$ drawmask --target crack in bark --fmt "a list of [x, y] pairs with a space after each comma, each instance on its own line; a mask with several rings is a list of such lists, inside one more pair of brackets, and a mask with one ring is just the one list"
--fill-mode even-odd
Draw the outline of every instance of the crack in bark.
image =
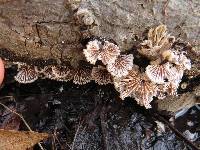
[[36, 43], [40, 44], [41, 47], [43, 43], [41, 39], [40, 33], [38, 28], [38, 24], [36, 23], [35, 25], [38, 38], [39, 38], [39, 41]]
[[49, 21], [37, 21], [34, 23], [39, 24], [68, 24], [72, 21], [61, 21], [51, 20]]

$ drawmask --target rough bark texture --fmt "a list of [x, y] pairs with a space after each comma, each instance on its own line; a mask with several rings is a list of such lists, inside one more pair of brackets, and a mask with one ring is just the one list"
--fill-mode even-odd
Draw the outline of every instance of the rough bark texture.
[[126, 0], [126, 2], [118, 0], [113, 1], [107, 0], [81, 0], [44, 0], [40, 1], [36, 0], [21, 0], [17, 1], [13, 0], [0, 0], [0, 37], [1, 57], [22, 61], [26, 61], [28, 60], [34, 63], [39, 60], [43, 63], [47, 60], [54, 60], [53, 62], [58, 63], [67, 60], [74, 62], [83, 58], [80, 52], [83, 47], [82, 43], [83, 39], [93, 36], [97, 36], [106, 37], [115, 40], [123, 50], [131, 49], [135, 41], [135, 36], [139, 36], [141, 38], [144, 31], [150, 27], [163, 23], [167, 25], [171, 33], [177, 37], [181, 37], [184, 41], [188, 41], [197, 49], [199, 48], [200, 40], [199, 42], [200, 32], [199, 24], [200, 18], [199, 16], [200, 4], [199, 0], [178, 0], [180, 1], [172, 0], [166, 1]]

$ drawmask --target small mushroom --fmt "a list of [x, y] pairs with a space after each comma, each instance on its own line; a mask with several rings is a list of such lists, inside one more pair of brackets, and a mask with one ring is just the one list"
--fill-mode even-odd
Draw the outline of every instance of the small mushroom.
[[162, 52], [170, 49], [175, 40], [175, 37], [167, 33], [167, 29], [165, 25], [159, 25], [158, 27], [150, 29], [148, 33], [148, 39], [141, 43], [139, 50], [138, 48], [139, 53], [140, 53], [145, 56], [151, 59], [154, 59], [158, 57]]
[[185, 70], [187, 70], [185, 69], [190, 70], [191, 68], [191, 60], [189, 59], [185, 56], [185, 52], [182, 52], [172, 51], [170, 57], [168, 57], [168, 61], [182, 67], [184, 71]]
[[55, 79], [55, 75], [53, 73], [52, 68], [55, 66], [50, 66], [52, 65], [48, 66], [45, 66], [43, 69], [42, 73], [44, 76], [44, 78], [53, 79]]
[[107, 69], [113, 76], [117, 77], [121, 78], [119, 77], [125, 76], [129, 73], [127, 72], [132, 69], [133, 65], [133, 55], [131, 54], [127, 55], [119, 55], [117, 59], [114, 61], [116, 62], [110, 63], [107, 65]]
[[53, 66], [52, 68], [52, 72], [55, 80], [60, 81], [65, 81], [66, 82], [72, 79], [73, 79], [73, 70], [68, 66], [63, 66], [57, 67]]
[[82, 67], [78, 68], [77, 67], [74, 71], [73, 83], [77, 84], [82, 85], [86, 84], [90, 82], [92, 78], [91, 75], [91, 69]]
[[167, 63], [160, 65], [149, 65], [146, 67], [146, 71], [145, 72], [149, 79], [153, 82], [159, 84], [163, 84], [168, 81], [174, 78], [175, 75], [176, 77], [176, 74], [175, 70], [170, 68], [171, 67], [170, 63], [167, 62]]
[[105, 41], [105, 42], [102, 49], [100, 54], [98, 58], [100, 60], [101, 60], [104, 65], [115, 62], [115, 61], [120, 54], [120, 50], [118, 46], [108, 41]]
[[153, 100], [153, 96], [156, 96], [157, 92], [157, 86], [150, 81], [148, 79], [144, 74], [139, 74], [141, 73], [134, 71], [136, 70], [131, 70], [127, 76], [122, 78], [120, 81], [119, 86], [120, 96], [123, 100], [126, 97], [134, 97], [138, 104], [142, 105], [140, 106], [145, 106], [146, 109], [151, 108], [150, 102]]
[[83, 52], [85, 56], [87, 61], [94, 65], [96, 62], [100, 53], [100, 42], [98, 40], [94, 40], [87, 43], [89, 44], [86, 45], [86, 49], [83, 49]]
[[23, 65], [19, 65], [18, 72], [16, 76], [14, 77], [16, 81], [19, 81], [17, 82], [25, 84], [27, 83], [31, 83], [37, 80], [38, 78], [38, 74], [34, 66], [25, 65], [25, 64]]
[[110, 73], [109, 73], [105, 67], [99, 65], [98, 67], [93, 67], [91, 75], [93, 79], [97, 84], [101, 85], [105, 85], [111, 83], [112, 83], [112, 77]]

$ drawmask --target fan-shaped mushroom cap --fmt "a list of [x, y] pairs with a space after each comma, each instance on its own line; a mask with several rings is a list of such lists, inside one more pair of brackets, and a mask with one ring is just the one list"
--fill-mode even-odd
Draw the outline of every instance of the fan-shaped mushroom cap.
[[55, 77], [55, 73], [54, 75], [52, 69], [54, 66], [50, 66], [52, 65], [48, 66], [45, 66], [43, 69], [42, 74], [43, 74], [45, 78], [51, 79], [55, 79], [56, 75]]
[[110, 42], [106, 41], [105, 42], [102, 49], [100, 54], [98, 58], [98, 59], [102, 61], [102, 63], [106, 65], [107, 64], [114, 62], [114, 61], [118, 58], [116, 57], [120, 55], [120, 51], [118, 46]]
[[107, 65], [107, 69], [112, 75], [121, 78], [119, 77], [125, 76], [129, 73], [127, 72], [132, 69], [133, 65], [133, 55], [131, 54], [127, 55], [122, 55], [118, 56], [118, 58], [114, 61], [116, 62], [110, 63]]
[[91, 75], [94, 81], [100, 85], [105, 85], [111, 83], [112, 83], [112, 77], [110, 73], [109, 73], [105, 67], [99, 65], [98, 67], [93, 67]]
[[88, 83], [92, 80], [91, 73], [91, 69], [87, 68], [79, 67], [81, 68], [76, 68], [74, 71], [73, 83], [81, 85]]
[[176, 70], [172, 69], [171, 68], [170, 62], [169, 64], [167, 61], [167, 63], [160, 65], [149, 65], [146, 67], [146, 71], [145, 72], [148, 77], [152, 82], [160, 84], [163, 84], [168, 81], [173, 79], [176, 74], [177, 74]]
[[31, 83], [38, 79], [38, 73], [36, 71], [34, 66], [24, 65], [20, 65], [19, 69], [18, 67], [18, 72], [16, 76], [14, 77], [16, 81], [19, 81], [17, 82], [25, 84], [27, 83]]
[[73, 69], [72, 71], [71, 67], [67, 66], [63, 66], [57, 67], [53, 66], [52, 68], [52, 72], [55, 80], [61, 81], [65, 81], [66, 82], [72, 79], [73, 77]]
[[135, 71], [136, 70], [131, 70], [127, 76], [121, 79], [120, 83], [119, 84], [120, 92], [120, 96], [123, 100], [126, 97], [134, 97], [138, 104], [139, 104], [146, 107], [147, 108], [151, 108], [150, 103], [153, 99], [153, 96], [156, 96], [157, 92], [157, 86], [148, 80], [146, 76]]
[[98, 40], [94, 40], [89, 42], [88, 43], [85, 50], [84, 48], [83, 51], [83, 52], [88, 62], [92, 63], [90, 64], [95, 64], [97, 60], [100, 53], [100, 42]]
[[169, 50], [173, 43], [174, 43], [175, 39], [175, 37], [174, 36], [170, 36], [167, 32], [167, 29], [165, 25], [159, 25], [158, 27], [150, 29], [148, 33], [148, 40], [145, 40], [142, 44], [141, 42], [141, 47], [138, 51], [142, 54], [146, 56], [151, 59], [154, 59], [160, 55], [163, 51], [168, 50]]
[[187, 69], [188, 70], [192, 69], [191, 68], [191, 60], [186, 57], [184, 52], [181, 52], [171, 51], [171, 54], [169, 58], [168, 56], [168, 61], [180, 66], [184, 69], [183, 70]]

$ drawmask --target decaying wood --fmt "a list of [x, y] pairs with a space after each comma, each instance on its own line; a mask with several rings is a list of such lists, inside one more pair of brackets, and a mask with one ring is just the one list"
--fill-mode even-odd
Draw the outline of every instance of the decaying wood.
[[[83, 58], [80, 52], [84, 45], [84, 39], [93, 36], [97, 36], [106, 37], [115, 40], [120, 46], [122, 50], [130, 49], [133, 45], [137, 36], [141, 37], [143, 32], [150, 27], [157, 25], [161, 23], [166, 24], [172, 34], [183, 39], [185, 41], [189, 41], [194, 46], [198, 47], [200, 43], [199, 39], [200, 37], [199, 18], [200, 2], [195, 0], [190, 1], [180, 0], [182, 1], [170, 0], [167, 5], [165, 1], [128, 0], [125, 2], [118, 0], [113, 1], [91, 0], [87, 1], [83, 0], [51, 0], [47, 1], [27, 0], [21, 0], [17, 1], [11, 0], [0, 1], [0, 46], [3, 51], [1, 57], [11, 58], [11, 53], [15, 60], [16, 59], [27, 61], [28, 60], [35, 63], [39, 60], [44, 63], [49, 60], [54, 60], [53, 63], [59, 63], [65, 60], [73, 59], [73, 62]], [[162, 14], [164, 7], [166, 15]]]
[[185, 109], [189, 109], [190, 108], [196, 104], [200, 104], [200, 94], [199, 96], [200, 91], [200, 87], [198, 86], [194, 88], [192, 92], [187, 92], [176, 97], [168, 97], [162, 100], [159, 100], [155, 102], [157, 105], [157, 109], [160, 111], [164, 111], [162, 110], [168, 111], [174, 113], [175, 113], [185, 108]]

